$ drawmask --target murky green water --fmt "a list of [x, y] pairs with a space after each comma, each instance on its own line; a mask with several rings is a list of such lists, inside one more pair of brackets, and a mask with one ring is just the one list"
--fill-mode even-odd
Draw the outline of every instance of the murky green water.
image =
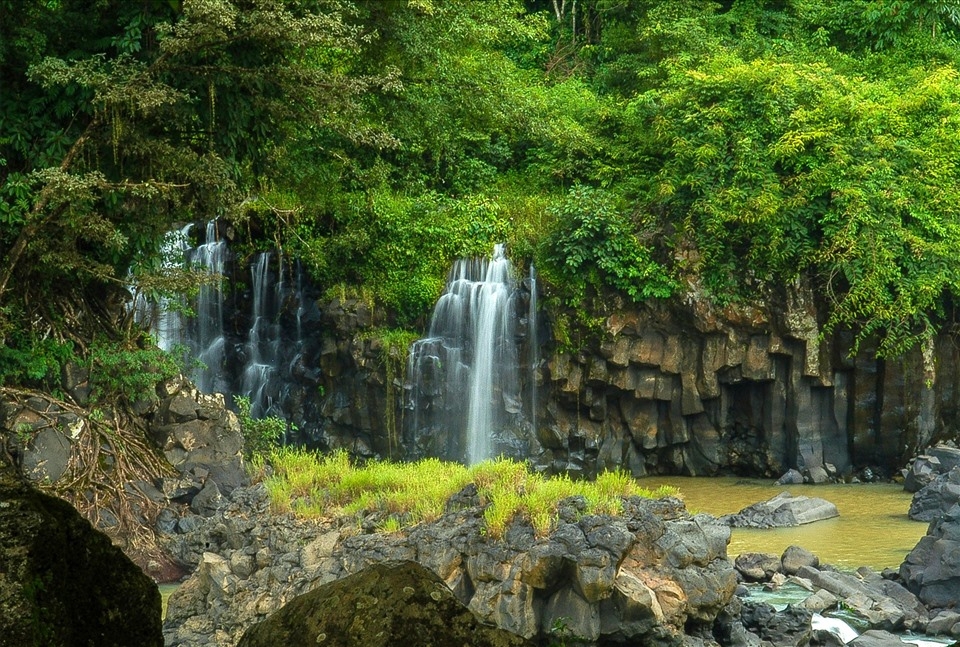
[[735, 478], [649, 477], [639, 482], [647, 488], [663, 484], [672, 485], [679, 488], [689, 510], [717, 515], [735, 513], [751, 504], [771, 498], [780, 492], [823, 498], [835, 504], [840, 514], [839, 518], [792, 528], [762, 530], [734, 529], [727, 553], [732, 557], [744, 552], [762, 552], [780, 554], [790, 544], [799, 545], [819, 555], [821, 561], [843, 568], [853, 568], [864, 565], [880, 570], [886, 567], [898, 568], [904, 557], [926, 532], [927, 523], [912, 521], [906, 516], [912, 496], [896, 484], [846, 484], [779, 486], [771, 482]]
[[161, 617], [165, 618], [167, 607], [168, 599], [173, 592], [180, 586], [177, 582], [170, 584], [162, 584], [158, 585], [160, 590], [162, 601], [162, 613]]

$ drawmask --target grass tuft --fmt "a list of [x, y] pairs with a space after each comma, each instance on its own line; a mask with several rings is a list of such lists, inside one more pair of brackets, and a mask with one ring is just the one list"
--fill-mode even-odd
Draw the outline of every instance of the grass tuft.
[[677, 493], [676, 488], [662, 487], [654, 492], [641, 487], [625, 472], [604, 472], [594, 482], [572, 480], [568, 475], [548, 477], [530, 471], [528, 464], [502, 458], [483, 462], [469, 468], [459, 464], [431, 458], [411, 463], [373, 461], [354, 466], [344, 450], [325, 455], [287, 447], [272, 449], [266, 461], [256, 461], [250, 466], [254, 478], [262, 480], [270, 494], [272, 510], [313, 518], [328, 518], [376, 513], [382, 517], [377, 526], [383, 532], [393, 533], [415, 524], [436, 519], [443, 513], [447, 500], [471, 482], [476, 486], [481, 502], [485, 505], [484, 518], [488, 535], [499, 538], [516, 517], [531, 522], [537, 536], [547, 535], [556, 525], [559, 502], [569, 497], [580, 496], [586, 501], [585, 513], [617, 515], [623, 511], [623, 498], [631, 496], [659, 497]]

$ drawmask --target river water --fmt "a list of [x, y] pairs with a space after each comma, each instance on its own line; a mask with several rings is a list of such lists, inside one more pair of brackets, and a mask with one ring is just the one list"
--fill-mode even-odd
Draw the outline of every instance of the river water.
[[735, 513], [752, 504], [769, 499], [783, 491], [796, 495], [822, 498], [836, 504], [840, 517], [793, 528], [771, 529], [733, 529], [728, 555], [732, 558], [744, 552], [762, 552], [780, 555], [788, 545], [799, 545], [819, 556], [821, 561], [845, 569], [853, 569], [864, 564], [878, 571], [887, 567], [896, 569], [926, 531], [928, 524], [910, 520], [907, 515], [912, 495], [903, 491], [902, 486], [895, 484], [835, 484], [779, 486], [770, 481], [724, 477], [648, 477], [639, 480], [644, 487], [655, 487], [662, 484], [677, 486], [690, 512], [705, 512], [716, 516]]

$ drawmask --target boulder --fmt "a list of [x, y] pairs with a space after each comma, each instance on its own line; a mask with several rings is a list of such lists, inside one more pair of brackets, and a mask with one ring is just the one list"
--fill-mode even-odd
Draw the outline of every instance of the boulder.
[[927, 533], [906, 557], [900, 568], [900, 576], [906, 587], [929, 607], [936, 608], [953, 607], [960, 598], [960, 553], [960, 504], [956, 504], [929, 526]]
[[781, 572], [781, 561], [776, 555], [764, 553], [742, 553], [735, 558], [735, 567], [746, 581], [755, 582], [762, 582], [769, 581], [774, 574]]
[[745, 628], [762, 639], [780, 647], [796, 647], [807, 645], [810, 641], [812, 612], [792, 605], [780, 613], [769, 604], [745, 602], [741, 614], [741, 620]]
[[720, 516], [720, 521], [732, 527], [757, 528], [791, 527], [837, 517], [839, 513], [835, 505], [821, 498], [801, 496], [794, 496], [785, 491], [767, 501], [757, 503], [742, 509], [738, 514]]
[[845, 608], [863, 620], [869, 627], [891, 631], [916, 630], [924, 626], [927, 620], [927, 612], [915, 595], [898, 583], [882, 578], [880, 574], [862, 566], [855, 574], [815, 569], [810, 567], [801, 567], [796, 575], [811, 582], [815, 589], [825, 590], [843, 601]]
[[458, 600], [440, 578], [417, 563], [408, 561], [376, 564], [337, 581], [317, 588], [292, 600], [265, 621], [247, 629], [237, 647], [369, 647], [401, 645], [432, 645], [436, 647], [460, 647], [467, 644], [478, 647], [523, 647], [531, 644], [521, 637], [504, 630], [484, 625]]
[[819, 568], [819, 558], [808, 550], [798, 546], [793, 545], [786, 548], [781, 557], [782, 569], [785, 574], [790, 575], [794, 575], [804, 566], [815, 568]]
[[161, 597], [157, 586], [104, 535], [96, 530], [66, 502], [37, 491], [21, 479], [12, 468], [0, 461], [0, 647], [54, 647], [78, 645], [94, 645], [106, 647], [163, 646], [161, 627]]
[[789, 485], [804, 484], [804, 476], [797, 470], [791, 468], [776, 481], [776, 485]]
[[930, 522], [938, 518], [945, 512], [960, 502], [960, 467], [954, 467], [947, 472], [938, 475], [913, 495], [908, 515], [911, 519], [919, 521]]
[[898, 636], [887, 631], [881, 630], [868, 630], [847, 644], [850, 647], [903, 647], [904, 643]]
[[954, 468], [960, 466], [960, 449], [942, 444], [929, 448], [922, 454], [916, 457], [904, 475], [904, 491], [916, 493], [938, 476], [948, 472]]

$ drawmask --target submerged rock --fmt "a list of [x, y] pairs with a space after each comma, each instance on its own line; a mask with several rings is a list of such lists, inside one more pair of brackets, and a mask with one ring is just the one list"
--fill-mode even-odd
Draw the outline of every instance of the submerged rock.
[[100, 647], [159, 646], [163, 644], [161, 629], [161, 599], [158, 587], [103, 534], [97, 531], [68, 503], [37, 491], [21, 480], [12, 469], [0, 461], [0, 647], [59, 647], [96, 645]]
[[452, 592], [437, 575], [416, 563], [406, 562], [375, 564], [356, 573], [295, 598], [267, 620], [250, 628], [239, 642], [238, 647], [372, 647], [399, 645], [431, 645], [435, 647], [458, 647], [469, 644], [474, 647], [524, 647], [532, 644], [519, 636], [498, 628], [483, 625], [473, 613], [455, 598]]
[[835, 505], [823, 499], [803, 496], [794, 496], [785, 491], [767, 501], [757, 503], [742, 509], [738, 514], [720, 516], [721, 522], [733, 527], [748, 528], [771, 528], [796, 526], [837, 517], [839, 513]]

